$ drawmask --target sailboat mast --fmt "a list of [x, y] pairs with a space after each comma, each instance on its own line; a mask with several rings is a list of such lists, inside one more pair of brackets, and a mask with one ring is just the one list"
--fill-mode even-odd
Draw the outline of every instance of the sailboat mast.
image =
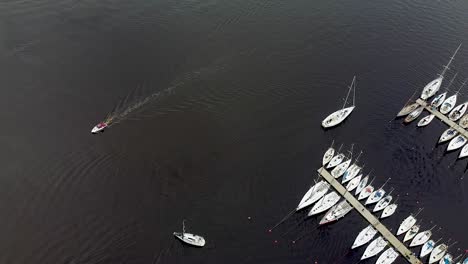
[[354, 76], [351, 84], [349, 88], [350, 88], [348, 92], [343, 106], [342, 109], [344, 109], [346, 105], [348, 99], [353, 86], [355, 81], [355, 77]]
[[447, 65], [445, 65], [443, 70], [441, 74], [440, 73], [440, 77], [442, 77], [443, 78], [446, 71], [448, 70], [451, 63], [455, 57], [455, 56], [460, 48], [462, 44], [460, 44], [450, 59]]

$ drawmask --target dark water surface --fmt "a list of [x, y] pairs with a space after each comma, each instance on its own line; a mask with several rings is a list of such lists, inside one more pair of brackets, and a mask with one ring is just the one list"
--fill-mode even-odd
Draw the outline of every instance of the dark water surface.
[[[447, 78], [459, 71], [461, 76], [468, 77], [468, 2], [459, 0], [447, 1], [408, 0], [404, 1], [266, 0], [239, 1], [216, 0], [196, 1], [138, 0], [2, 0], [0, 6], [0, 119], [4, 125], [0, 133], [0, 262], [17, 264], [102, 263], [314, 263], [356, 263], [365, 249], [348, 250], [357, 233], [368, 224], [354, 211], [334, 225], [317, 228], [318, 216], [303, 221], [306, 212], [296, 214], [271, 234], [265, 231], [294, 207], [312, 182], [324, 151], [333, 139], [347, 144], [354, 143], [366, 152], [361, 159], [369, 170], [373, 168], [377, 186], [391, 176], [390, 186], [400, 195], [398, 213], [383, 222], [395, 230], [402, 219], [422, 206], [426, 209], [419, 216], [425, 229], [437, 224], [444, 228], [434, 236], [460, 241], [450, 251], [456, 256], [458, 247], [467, 249], [468, 179], [461, 180], [467, 169], [468, 160], [454, 162], [458, 153], [443, 154], [446, 146], [434, 146], [445, 125], [436, 120], [424, 129], [402, 125], [401, 120], [389, 122], [416, 88], [421, 88], [435, 77], [460, 42], [464, 43]], [[321, 119], [338, 108], [354, 73], [357, 77], [357, 109], [341, 127], [326, 131], [320, 128]], [[156, 91], [162, 94], [101, 135], [93, 136], [88, 131], [119, 104], [124, 108]], [[180, 230], [185, 217], [188, 230], [205, 236], [208, 245], [203, 249], [188, 248], [175, 241], [171, 232]], [[292, 245], [290, 241], [305, 234], [304, 238]], [[361, 263], [375, 263], [375, 258]]]

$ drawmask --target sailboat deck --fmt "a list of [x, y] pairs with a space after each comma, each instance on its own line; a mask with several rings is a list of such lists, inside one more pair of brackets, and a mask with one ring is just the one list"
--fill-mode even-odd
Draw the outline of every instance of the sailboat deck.
[[467, 131], [456, 123], [451, 120], [446, 116], [440, 112], [436, 109], [434, 109], [427, 104], [427, 102], [421, 99], [417, 99], [416, 102], [417, 103], [422, 106], [428, 111], [432, 114], [433, 114], [439, 119], [458, 132], [466, 138], [468, 138], [468, 131]]
[[318, 169], [319, 174], [340, 194], [377, 230], [391, 245], [395, 250], [399, 252], [402, 257], [406, 259], [409, 263], [416, 264], [422, 264], [422, 261], [417, 258], [406, 246], [385, 227], [370, 211], [349, 192], [347, 191], [345, 187], [334, 178], [327, 170], [323, 168]]

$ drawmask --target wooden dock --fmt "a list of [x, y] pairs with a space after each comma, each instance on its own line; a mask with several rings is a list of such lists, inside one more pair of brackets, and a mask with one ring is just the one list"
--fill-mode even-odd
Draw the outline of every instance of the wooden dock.
[[345, 187], [332, 176], [327, 170], [322, 167], [318, 171], [321, 176], [340, 194], [371, 224], [394, 248], [402, 256], [410, 263], [415, 264], [422, 264], [422, 262], [399, 240], [369, 211], [368, 211], [366, 207], [354, 197], [351, 193], [347, 191]]
[[422, 106], [428, 111], [436, 117], [458, 132], [466, 138], [468, 138], [468, 132], [463, 128], [456, 123], [451, 120], [446, 116], [440, 112], [437, 109], [433, 109], [429, 104], [428, 106], [427, 102], [419, 98], [415, 102]]

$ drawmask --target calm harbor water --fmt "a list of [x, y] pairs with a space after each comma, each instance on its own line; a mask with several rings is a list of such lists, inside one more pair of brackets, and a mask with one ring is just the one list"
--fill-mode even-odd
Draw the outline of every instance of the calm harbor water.
[[[17, 264], [44, 263], [113, 263], [357, 263], [365, 248], [349, 251], [357, 233], [368, 224], [354, 211], [337, 223], [318, 228], [319, 216], [304, 220], [306, 212], [295, 214], [271, 234], [266, 230], [294, 208], [315, 177], [324, 151], [333, 139], [348, 148], [351, 143], [365, 152], [360, 159], [373, 173], [377, 187], [391, 177], [387, 186], [394, 187], [400, 206], [396, 214], [383, 222], [390, 228], [396, 229], [403, 218], [423, 207], [419, 217], [425, 230], [436, 224], [443, 228], [433, 236], [459, 242], [449, 251], [454, 255], [468, 247], [466, 224], [468, 217], [468, 179], [462, 180], [468, 169], [468, 160], [455, 162], [458, 153], [445, 153], [446, 145], [435, 145], [446, 125], [436, 120], [423, 130], [392, 119], [416, 88], [420, 89], [440, 72], [459, 43], [464, 43], [447, 77], [460, 73], [453, 86], [457, 88], [468, 75], [468, 1], [397, 1], [273, 0], [232, 1], [222, 0], [191, 1], [143, 0], [5, 0], [0, 3], [0, 119], [4, 125], [0, 135], [1, 150], [0, 199], [0, 262]], [[347, 121], [337, 128], [325, 131], [320, 126], [321, 120], [341, 105], [353, 75], [357, 76], [356, 109]], [[115, 109], [124, 111], [149, 96], [159, 92], [151, 101], [133, 111], [103, 134], [91, 136], [90, 129]], [[172, 232], [181, 230], [182, 219], [187, 219], [187, 229], [207, 238], [207, 246], [202, 249], [187, 248], [172, 238]], [[396, 263], [406, 263], [400, 257]], [[361, 263], [375, 263], [375, 259]]]

